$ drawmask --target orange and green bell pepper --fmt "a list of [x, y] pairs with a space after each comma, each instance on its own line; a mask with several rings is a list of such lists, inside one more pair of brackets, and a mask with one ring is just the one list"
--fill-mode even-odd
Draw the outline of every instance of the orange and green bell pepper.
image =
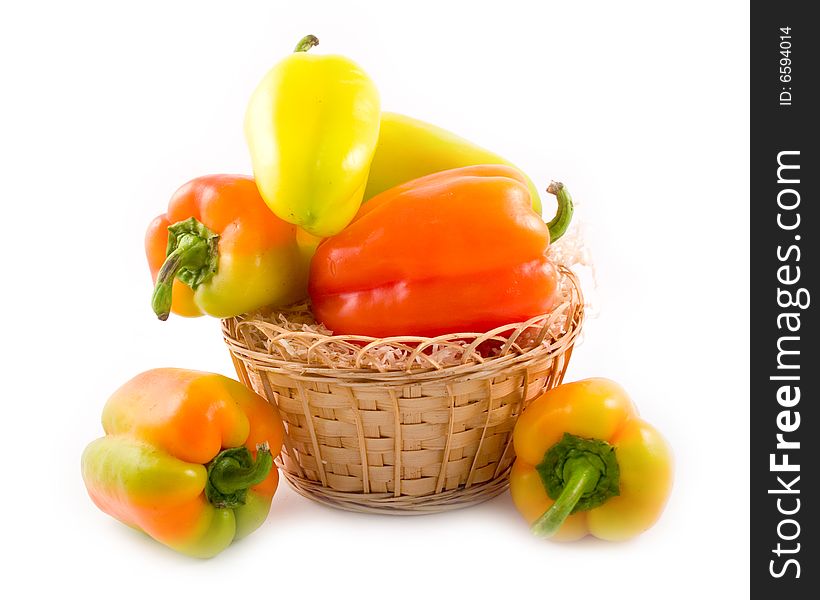
[[336, 55], [317, 55], [307, 51], [319, 42], [314, 36], [308, 36], [299, 42], [294, 53], [281, 61], [267, 73], [251, 96], [245, 118], [245, 133], [250, 152], [255, 177], [262, 196], [273, 212], [285, 221], [296, 224], [312, 234], [323, 237], [335, 234], [349, 223], [361, 204], [370, 165], [378, 138], [380, 115], [379, 94], [373, 82], [359, 66], [348, 58]]
[[[364, 197], [365, 201], [395, 186], [429, 174], [460, 167], [485, 164], [499, 164], [514, 166], [506, 159], [444, 129], [417, 119], [397, 113], [382, 112], [378, 141], [371, 165]], [[541, 201], [538, 190], [532, 181], [524, 175], [531, 197], [533, 209], [541, 214]]]
[[500, 165], [479, 165], [435, 173], [392, 188], [364, 204], [351, 224], [339, 234], [321, 241], [311, 264], [309, 291], [315, 316], [335, 333], [368, 335], [378, 337], [396, 335], [434, 335], [458, 332], [483, 332], [500, 325], [522, 321], [551, 310], [556, 295], [557, 271], [546, 255], [550, 242], [564, 233], [573, 210], [566, 188], [556, 183], [552, 188], [560, 201], [557, 217], [547, 225], [532, 208], [526, 178], [514, 168]]
[[213, 557], [237, 539], [250, 534], [265, 521], [278, 483], [278, 473], [271, 460], [282, 449], [283, 425], [275, 408], [240, 383], [220, 375], [179, 369], [157, 369], [137, 375], [113, 394], [104, 408], [102, 422], [106, 436], [91, 443], [82, 455], [82, 474], [90, 497], [101, 510], [181, 553], [200, 558]]
[[212, 175], [197, 178], [185, 184], [172, 196], [166, 213], [153, 220], [147, 230], [145, 241], [146, 254], [155, 285], [151, 306], [160, 319], [165, 320], [171, 311], [182, 316], [210, 315], [222, 318], [234, 316], [269, 305], [279, 306], [305, 299], [309, 259], [304, 256], [313, 250], [297, 241], [297, 228], [275, 216], [264, 203], [252, 178], [236, 175]]
[[545, 393], [524, 410], [514, 429], [514, 446], [517, 457], [511, 472], [511, 494], [518, 511], [531, 523], [534, 534], [562, 541], [577, 540], [589, 534], [607, 540], [624, 540], [640, 534], [655, 523], [663, 511], [672, 486], [673, 462], [670, 448], [659, 432], [638, 416], [637, 409], [621, 386], [611, 380], [596, 378], [561, 385]]

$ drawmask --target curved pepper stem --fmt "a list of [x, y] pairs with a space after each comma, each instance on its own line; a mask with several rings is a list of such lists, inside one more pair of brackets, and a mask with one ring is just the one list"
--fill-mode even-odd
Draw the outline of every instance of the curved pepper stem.
[[619, 495], [620, 470], [615, 454], [615, 447], [602, 440], [582, 438], [565, 432], [561, 440], [547, 451], [542, 462], [537, 465], [536, 469], [548, 494], [555, 502], [532, 526], [533, 533], [538, 536], [549, 537], [556, 533], [569, 515], [575, 512], [589, 510], [605, 503], [609, 498]]
[[179, 279], [193, 289], [209, 280], [216, 273], [218, 262], [217, 242], [220, 237], [192, 216], [187, 220], [178, 222], [168, 227], [169, 232], [166, 259], [158, 273], [152, 298], [152, 308], [160, 320], [166, 321], [171, 310], [173, 284], [174, 278]]
[[295, 47], [294, 52], [306, 52], [311, 48], [319, 44], [319, 40], [316, 36], [312, 35], [307, 35], [301, 39]]
[[219, 508], [234, 508], [245, 503], [248, 489], [252, 486], [260, 483], [266, 479], [273, 465], [273, 460], [268, 443], [264, 442], [257, 446], [257, 456], [255, 462], [248, 448], [243, 446], [224, 450], [217, 455], [209, 464], [207, 468], [208, 478], [206, 485], [206, 496], [210, 502]]
[[[567, 518], [573, 511], [584, 494], [594, 490], [600, 477], [600, 472], [596, 466], [585, 461], [587, 463], [573, 468], [569, 479], [565, 484], [562, 492], [553, 505], [532, 525], [531, 529], [534, 534], [543, 537], [550, 537], [555, 534]], [[583, 459], [578, 459], [580, 463]]]
[[547, 224], [549, 231], [551, 243], [557, 241], [566, 231], [572, 218], [574, 210], [572, 199], [567, 189], [562, 183], [552, 181], [547, 189], [547, 192], [556, 196], [558, 203], [558, 208], [554, 218]]

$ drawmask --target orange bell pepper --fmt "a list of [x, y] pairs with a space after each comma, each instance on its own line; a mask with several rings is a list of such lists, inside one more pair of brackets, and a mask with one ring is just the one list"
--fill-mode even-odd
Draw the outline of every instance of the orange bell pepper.
[[349, 227], [320, 243], [311, 264], [309, 291], [315, 316], [335, 333], [377, 336], [406, 335], [428, 336], [456, 332], [482, 332], [504, 324], [522, 321], [552, 309], [557, 285], [557, 271], [546, 255], [550, 243], [565, 231], [572, 213], [571, 198], [560, 183], [550, 187], [560, 200], [558, 214], [548, 226], [533, 209], [525, 176], [514, 168], [501, 165], [481, 165], [448, 170], [416, 179], [381, 193], [362, 206]]
[[274, 215], [265, 204], [252, 177], [236, 175], [212, 175], [197, 178], [185, 184], [172, 196], [166, 213], [154, 219], [148, 228], [145, 240], [146, 255], [155, 285], [152, 306], [159, 319], [166, 320], [170, 311], [183, 316], [198, 316], [206, 314], [221, 318], [233, 316], [270, 305], [275, 306], [290, 304], [306, 297], [308, 263], [302, 255], [307, 248], [297, 240], [297, 228]]
[[143, 531], [156, 540], [184, 554], [204, 558], [213, 556], [238, 539], [252, 532], [265, 521], [278, 481], [278, 473], [271, 460], [281, 449], [283, 430], [281, 419], [273, 406], [238, 382], [220, 375], [179, 369], [157, 369], [137, 375], [113, 394], [104, 408], [102, 420], [106, 436], [91, 443], [82, 454], [82, 473], [90, 497], [99, 508], [125, 524]]
[[589, 379], [558, 386], [539, 397], [521, 414], [514, 431], [514, 446], [517, 457], [511, 472], [511, 494], [518, 511], [532, 524], [534, 533], [560, 541], [578, 540], [588, 534], [607, 540], [624, 540], [639, 534], [653, 525], [661, 514], [671, 490], [673, 473], [671, 450], [658, 431], [639, 417], [635, 406], [620, 385], [605, 379]]

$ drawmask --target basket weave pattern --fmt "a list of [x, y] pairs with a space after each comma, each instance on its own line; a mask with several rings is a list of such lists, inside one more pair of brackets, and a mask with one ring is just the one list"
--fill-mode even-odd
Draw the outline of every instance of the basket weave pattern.
[[[287, 429], [281, 463], [287, 480], [298, 492], [321, 502], [349, 510], [392, 513], [424, 513], [456, 508], [485, 500], [507, 489], [507, 474], [514, 459], [511, 434], [519, 414], [530, 401], [562, 381], [583, 319], [583, 300], [574, 274], [561, 268], [564, 301], [549, 314], [482, 334], [463, 334], [425, 338], [408, 337], [375, 339], [361, 336], [335, 336], [286, 329], [258, 315], [223, 320], [223, 333], [241, 381], [277, 406]], [[386, 353], [400, 358], [386, 368], [382, 360]]]

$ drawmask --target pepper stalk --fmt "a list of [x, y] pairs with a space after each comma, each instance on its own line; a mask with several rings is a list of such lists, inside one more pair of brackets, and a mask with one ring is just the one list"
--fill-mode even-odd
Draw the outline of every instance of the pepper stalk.
[[549, 230], [550, 238], [550, 242], [553, 243], [563, 236], [570, 224], [574, 211], [574, 205], [571, 196], [563, 183], [552, 181], [547, 189], [547, 192], [556, 196], [558, 203], [558, 208], [554, 217], [547, 225]]
[[542, 462], [537, 465], [536, 469], [548, 494], [555, 502], [543, 515], [534, 522], [531, 529], [534, 534], [543, 537], [550, 537], [556, 533], [569, 515], [575, 512], [589, 510], [605, 503], [609, 498], [619, 495], [620, 470], [615, 453], [615, 447], [602, 440], [582, 438], [565, 432], [562, 439], [547, 451]]
[[299, 41], [294, 49], [294, 52], [305, 52], [309, 50], [313, 47], [319, 45], [319, 40], [316, 36], [312, 35], [307, 35]]
[[215, 506], [219, 508], [235, 508], [245, 503], [249, 488], [262, 482], [268, 475], [273, 465], [273, 459], [268, 443], [264, 442], [257, 445], [257, 456], [255, 462], [248, 448], [243, 446], [224, 450], [217, 455], [207, 466], [208, 477], [205, 490], [207, 499]]
[[217, 271], [219, 255], [217, 245], [219, 236], [195, 218], [191, 217], [186, 220], [178, 222], [168, 227], [168, 243], [166, 253], [166, 259], [158, 273], [152, 298], [152, 308], [159, 319], [165, 321], [169, 317], [172, 301], [173, 284], [175, 277], [193, 289], [211, 279]]

